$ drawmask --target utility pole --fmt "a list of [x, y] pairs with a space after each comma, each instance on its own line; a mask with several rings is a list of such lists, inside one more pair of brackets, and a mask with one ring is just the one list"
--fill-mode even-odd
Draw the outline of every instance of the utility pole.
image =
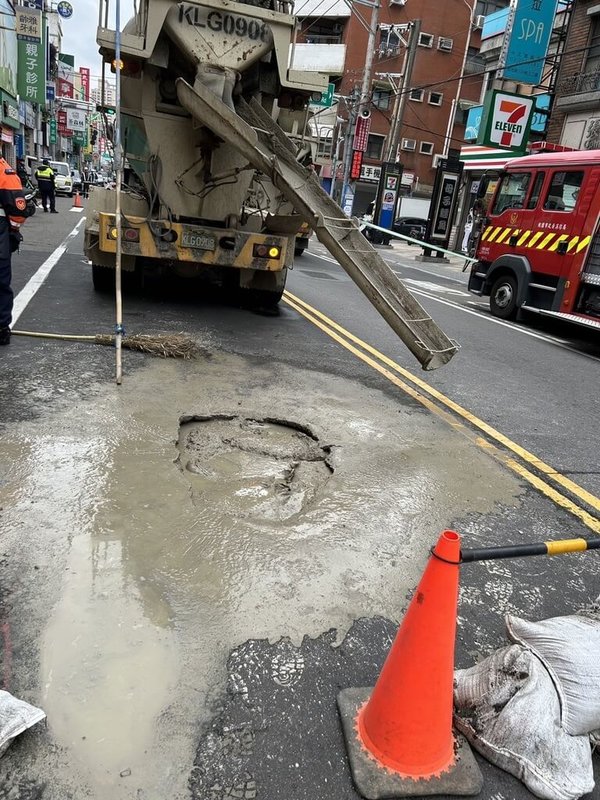
[[404, 112], [411, 81], [421, 27], [421, 19], [410, 21], [410, 37], [408, 47], [405, 56], [402, 71], [403, 76], [402, 85], [397, 96], [394, 110], [393, 119], [388, 140], [388, 146], [387, 150], [386, 161], [391, 162], [396, 162], [398, 146], [400, 142]]
[[361, 91], [358, 104], [349, 108], [349, 116], [347, 134], [344, 143], [344, 164], [342, 198], [342, 207], [346, 205], [345, 200], [349, 185], [352, 160], [352, 141], [356, 120], [362, 115], [370, 114], [371, 88], [371, 81], [375, 47], [379, 21], [379, 14], [382, 0], [375, 0], [371, 2], [367, 0], [355, 0], [362, 5], [366, 5], [372, 9], [372, 13], [368, 33], [367, 49]]

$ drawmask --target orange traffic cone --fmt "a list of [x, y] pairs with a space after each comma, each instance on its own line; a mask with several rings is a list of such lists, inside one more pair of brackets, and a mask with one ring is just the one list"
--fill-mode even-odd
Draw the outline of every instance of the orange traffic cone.
[[440, 537], [408, 609], [373, 690], [349, 689], [340, 693], [338, 700], [354, 779], [358, 789], [366, 798], [399, 797], [412, 794], [477, 794], [482, 788], [482, 777], [466, 742], [460, 741], [457, 748], [452, 731], [454, 655], [459, 578], [460, 536], [452, 531], [445, 531]]
[[74, 197], [73, 207], [76, 208], [82, 208], [82, 204], [80, 196], [79, 191], [76, 191]]

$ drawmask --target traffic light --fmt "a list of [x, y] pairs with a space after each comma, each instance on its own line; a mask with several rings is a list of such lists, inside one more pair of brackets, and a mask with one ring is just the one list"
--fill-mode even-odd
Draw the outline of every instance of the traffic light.
[[96, 111], [100, 113], [104, 114], [108, 116], [114, 116], [116, 112], [114, 107], [99, 105], [101, 104], [97, 104], [96, 107]]
[[98, 133], [97, 128], [96, 130], [95, 128], [91, 130], [91, 134], [90, 143], [91, 145], [95, 145], [97, 141]]

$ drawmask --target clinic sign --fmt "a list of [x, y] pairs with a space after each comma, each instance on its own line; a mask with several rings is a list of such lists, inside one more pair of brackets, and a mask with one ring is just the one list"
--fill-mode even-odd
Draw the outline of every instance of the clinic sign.
[[497, 90], [488, 93], [484, 107], [477, 140], [477, 144], [509, 150], [516, 154], [523, 154], [527, 146], [535, 104], [535, 98], [522, 96]]
[[499, 75], [506, 80], [537, 85], [541, 81], [559, 0], [512, 0], [500, 64], [502, 71]]

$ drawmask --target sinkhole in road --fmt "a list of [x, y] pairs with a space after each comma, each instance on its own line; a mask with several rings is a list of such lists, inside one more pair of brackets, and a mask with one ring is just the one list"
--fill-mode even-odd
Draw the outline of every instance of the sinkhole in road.
[[194, 415], [181, 417], [178, 442], [178, 465], [189, 481], [193, 503], [215, 506], [221, 513], [240, 518], [280, 521], [297, 516], [308, 508], [334, 471], [330, 458], [332, 446], [321, 443], [317, 435], [306, 426], [289, 420], [223, 415]]

